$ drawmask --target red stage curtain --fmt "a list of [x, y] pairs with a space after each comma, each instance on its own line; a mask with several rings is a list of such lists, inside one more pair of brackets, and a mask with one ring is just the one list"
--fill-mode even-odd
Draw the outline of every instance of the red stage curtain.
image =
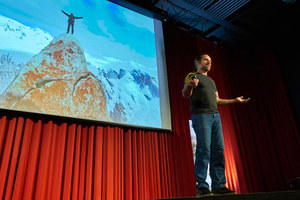
[[152, 199], [181, 196], [185, 195], [183, 189], [184, 177], [177, 173], [186, 169], [180, 169], [181, 161], [176, 158], [180, 156], [178, 144], [174, 139], [171, 133], [161, 133], [153, 131], [136, 130], [125, 128], [104, 126], [84, 126], [80, 124], [61, 123], [43, 120], [33, 120], [29, 118], [2, 116], [0, 120], [0, 162], [0, 199], [7, 199], [134, 199]]
[[165, 26], [165, 35], [171, 105], [173, 119], [179, 117], [174, 121], [183, 127], [176, 129], [189, 140], [188, 123], [190, 117], [189, 100], [183, 100], [180, 93], [183, 86], [184, 77], [194, 69], [193, 59], [197, 55], [208, 53], [212, 58], [212, 70], [208, 73], [215, 81], [221, 98], [234, 98], [238, 96], [251, 97], [251, 101], [247, 104], [238, 104], [219, 107], [224, 131], [226, 166], [226, 174], [229, 188], [234, 189], [241, 193], [285, 190], [289, 189], [287, 182], [300, 175], [300, 139], [299, 135], [283, 81], [274, 55], [268, 44], [256, 44], [236, 49], [227, 49], [204, 40], [180, 31], [174, 28]]
[[263, 43], [238, 49], [231, 52], [231, 61], [227, 66], [226, 75], [230, 77], [229, 81], [234, 95], [243, 95], [252, 97], [251, 103], [246, 106], [242, 105], [234, 106], [232, 112], [235, 122], [237, 143], [239, 147], [239, 154], [241, 155], [238, 159], [240, 174], [244, 174], [240, 181], [247, 186], [246, 191], [252, 192], [285, 190], [289, 189], [288, 181], [300, 175], [300, 137], [297, 128], [284, 83], [282, 79], [277, 61], [272, 50], [269, 45]]

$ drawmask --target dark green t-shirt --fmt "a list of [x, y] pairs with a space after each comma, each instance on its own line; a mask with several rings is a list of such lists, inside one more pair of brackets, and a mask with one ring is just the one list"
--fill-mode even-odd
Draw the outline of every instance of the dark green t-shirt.
[[203, 113], [217, 113], [218, 111], [216, 99], [216, 93], [217, 89], [214, 80], [213, 80], [209, 77], [208, 76], [197, 73], [196, 76], [199, 81], [198, 85], [195, 89], [194, 87], [192, 94], [190, 98], [191, 102], [191, 112], [192, 114]]

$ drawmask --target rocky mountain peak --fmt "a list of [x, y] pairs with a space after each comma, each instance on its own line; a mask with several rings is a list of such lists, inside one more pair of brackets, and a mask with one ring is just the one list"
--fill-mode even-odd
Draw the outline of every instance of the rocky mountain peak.
[[12, 83], [8, 87], [4, 93], [0, 96], [0, 106], [4, 108], [59, 115], [100, 120], [110, 121], [107, 111], [105, 94], [101, 83], [92, 73], [88, 71], [84, 51], [79, 42], [72, 34], [62, 34], [52, 40], [44, 49], [29, 60]]

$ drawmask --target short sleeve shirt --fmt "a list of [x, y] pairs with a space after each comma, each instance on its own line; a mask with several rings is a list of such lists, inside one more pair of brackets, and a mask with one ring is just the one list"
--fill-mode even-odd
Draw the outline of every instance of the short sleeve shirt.
[[203, 113], [217, 113], [218, 111], [216, 96], [217, 89], [214, 80], [207, 76], [200, 73], [196, 73], [196, 76], [199, 81], [198, 86], [194, 88], [191, 97], [190, 95], [191, 105], [191, 112], [192, 114]]

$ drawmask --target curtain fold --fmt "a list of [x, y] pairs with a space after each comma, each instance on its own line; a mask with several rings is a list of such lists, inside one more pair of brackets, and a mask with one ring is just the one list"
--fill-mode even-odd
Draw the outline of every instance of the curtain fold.
[[182, 188], [176, 184], [185, 177], [178, 176], [178, 169], [174, 163], [181, 164], [173, 154], [180, 144], [173, 143], [174, 136], [170, 133], [115, 127], [87, 125], [76, 123], [60, 122], [44, 119], [39, 119], [23, 117], [10, 117], [19, 113], [15, 113], [10, 115], [2, 114], [0, 121], [0, 154], [0, 179], [0, 199], [130, 199], [150, 199], [183, 196]]
[[243, 93], [252, 98], [251, 102], [247, 108], [243, 106], [234, 107], [235, 121], [239, 130], [237, 136], [238, 142], [240, 145], [239, 153], [243, 155], [239, 161], [242, 165], [246, 180], [241, 180], [244, 182], [248, 181], [248, 191], [272, 191], [289, 189], [288, 181], [300, 175], [300, 147], [299, 132], [297, 129], [284, 83], [277, 63], [277, 59], [268, 44], [256, 44], [256, 46], [245, 47], [231, 52], [232, 62], [227, 68], [233, 78], [229, 80], [234, 93], [239, 94]]

